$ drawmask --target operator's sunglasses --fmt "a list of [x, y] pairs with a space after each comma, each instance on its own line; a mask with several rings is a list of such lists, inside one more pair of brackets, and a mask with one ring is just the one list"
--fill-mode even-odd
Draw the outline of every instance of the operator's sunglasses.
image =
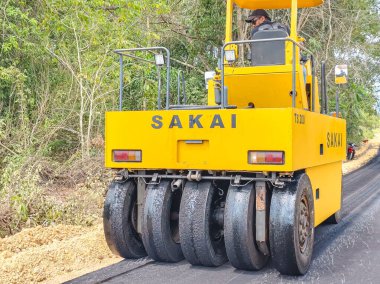
[[250, 22], [251, 24], [256, 25], [256, 23], [259, 19], [261, 17], [253, 17], [251, 21]]
[[256, 25], [256, 23], [259, 19], [259, 17], [254, 17], [252, 20], [252, 24], [255, 25]]

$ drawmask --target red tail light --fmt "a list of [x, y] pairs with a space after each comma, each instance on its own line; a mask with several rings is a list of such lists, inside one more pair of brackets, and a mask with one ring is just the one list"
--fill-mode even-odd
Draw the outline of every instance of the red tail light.
[[142, 160], [142, 151], [140, 150], [113, 150], [113, 161], [116, 162], [141, 162]]
[[281, 165], [285, 163], [285, 155], [283, 151], [249, 151], [248, 154], [248, 163], [251, 164], [270, 164]]

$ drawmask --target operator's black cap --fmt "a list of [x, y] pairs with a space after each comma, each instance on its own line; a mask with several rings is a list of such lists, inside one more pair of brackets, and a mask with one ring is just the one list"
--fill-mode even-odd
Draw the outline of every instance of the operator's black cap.
[[265, 10], [261, 9], [258, 9], [251, 12], [251, 13], [246, 20], [247, 23], [251, 23], [252, 22], [254, 17], [258, 17], [262, 16], [266, 17], [270, 22], [271, 20], [271, 19], [269, 15]]

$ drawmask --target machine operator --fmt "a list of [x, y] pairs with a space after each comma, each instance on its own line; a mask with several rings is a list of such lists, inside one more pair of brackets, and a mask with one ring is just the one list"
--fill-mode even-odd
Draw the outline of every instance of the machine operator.
[[[290, 31], [289, 27], [277, 22], [272, 22], [270, 17], [269, 15], [265, 10], [261, 9], [253, 10], [246, 20], [247, 23], [252, 23], [253, 27], [252, 31], [251, 32], [251, 39], [253, 39], [253, 37], [258, 31], [265, 30], [284, 30], [289, 35], [290, 35]], [[301, 53], [301, 62], [303, 66], [303, 70], [305, 85], [306, 83], [306, 69], [304, 65], [308, 59], [304, 56]]]
[[251, 33], [251, 37], [252, 39], [254, 34], [261, 30], [277, 30], [277, 29], [286, 31], [289, 36], [290, 32], [290, 29], [286, 26], [282, 24], [276, 22], [272, 22], [270, 17], [268, 13], [264, 10], [262, 9], [253, 10], [246, 20], [247, 23], [252, 23], [253, 27], [254, 27]]

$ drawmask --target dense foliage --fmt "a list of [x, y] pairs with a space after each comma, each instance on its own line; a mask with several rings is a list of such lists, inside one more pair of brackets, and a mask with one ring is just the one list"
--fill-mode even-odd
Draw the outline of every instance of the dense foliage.
[[[44, 219], [37, 216], [33, 201], [39, 204], [43, 195], [40, 190], [42, 183], [61, 181], [60, 176], [73, 177], [70, 170], [75, 162], [101, 156], [102, 151], [103, 119], [105, 110], [118, 108], [118, 57], [111, 51], [121, 48], [162, 45], [170, 48], [173, 58], [171, 90], [174, 101], [177, 91], [176, 80], [180, 69], [184, 72], [186, 80], [186, 91], [189, 102], [205, 102], [203, 71], [214, 69], [217, 63], [214, 57], [215, 48], [222, 45], [224, 36], [225, 0], [80, 0], [2, 0], [0, 10], [1, 35], [0, 40], [0, 201], [6, 208], [0, 208], [0, 213], [18, 211], [17, 224]], [[357, 142], [364, 137], [371, 135], [371, 131], [377, 124], [375, 88], [380, 72], [380, 10], [377, 0], [326, 0], [323, 7], [301, 10], [299, 16], [299, 29], [319, 62], [325, 60], [329, 68], [329, 83], [330, 109], [334, 109], [335, 86], [333, 82], [333, 68], [336, 63], [347, 63], [350, 68], [350, 84], [341, 91], [341, 109], [347, 121], [349, 139]], [[128, 60], [125, 67], [124, 107], [132, 109], [150, 109], [156, 107], [157, 88], [157, 71], [156, 66]], [[243, 20], [249, 12], [238, 9], [235, 17], [236, 27], [234, 37], [246, 37], [249, 31]], [[289, 23], [288, 11], [272, 11], [271, 15], [278, 21]], [[136, 54], [152, 60], [152, 54]], [[162, 79], [166, 75], [162, 69]]]

